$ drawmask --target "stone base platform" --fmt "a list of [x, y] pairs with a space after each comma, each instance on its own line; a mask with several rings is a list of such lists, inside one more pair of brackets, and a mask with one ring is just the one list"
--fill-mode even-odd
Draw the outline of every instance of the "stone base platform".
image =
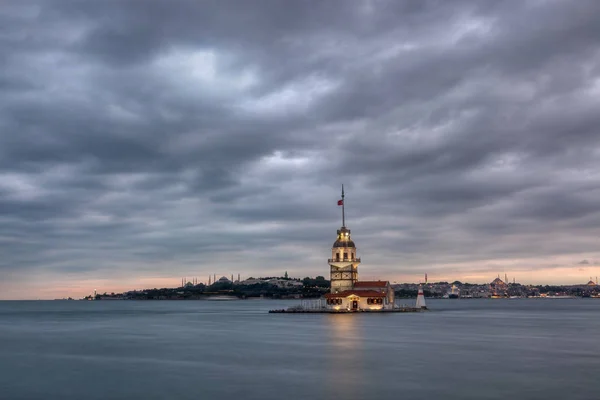
[[315, 309], [304, 309], [296, 308], [273, 310], [269, 310], [269, 313], [273, 313], [282, 314], [286, 313], [289, 314], [300, 314], [298, 313], [307, 314], [354, 314], [377, 313], [395, 313], [418, 312], [423, 312], [429, 310], [426, 308], [416, 308], [408, 307], [406, 308], [385, 309], [379, 310], [358, 310], [354, 311], [346, 310]]

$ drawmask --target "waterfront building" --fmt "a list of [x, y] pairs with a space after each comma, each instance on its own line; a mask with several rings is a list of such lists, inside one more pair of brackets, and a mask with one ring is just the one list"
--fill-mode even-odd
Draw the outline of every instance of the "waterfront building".
[[360, 282], [358, 278], [358, 267], [362, 260], [357, 255], [356, 245], [351, 237], [351, 231], [345, 225], [345, 217], [344, 190], [342, 185], [342, 199], [338, 201], [338, 206], [342, 206], [342, 226], [337, 232], [337, 238], [332, 247], [332, 256], [329, 260], [331, 289], [325, 296], [327, 308], [337, 310], [346, 310], [353, 311], [390, 309], [394, 308], [394, 291], [388, 281], [366, 281]]
[[455, 285], [457, 284], [452, 284], [452, 285], [449, 292], [446, 294], [447, 298], [452, 299], [458, 299], [460, 296], [460, 289]]
[[298, 280], [284, 279], [273, 278], [266, 281], [266, 283], [270, 284], [279, 288], [298, 288], [303, 287], [303, 283], [302, 282]]

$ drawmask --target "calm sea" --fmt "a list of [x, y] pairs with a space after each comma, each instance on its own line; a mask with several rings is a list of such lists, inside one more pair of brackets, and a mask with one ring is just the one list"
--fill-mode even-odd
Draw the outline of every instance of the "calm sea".
[[600, 399], [600, 299], [547, 300], [429, 300], [430, 312], [413, 314], [357, 315], [286, 315], [268, 314], [267, 309], [288, 307], [298, 302], [257, 300], [235, 301], [64, 301], [0, 302], [0, 399], [261, 399], [546, 399]]

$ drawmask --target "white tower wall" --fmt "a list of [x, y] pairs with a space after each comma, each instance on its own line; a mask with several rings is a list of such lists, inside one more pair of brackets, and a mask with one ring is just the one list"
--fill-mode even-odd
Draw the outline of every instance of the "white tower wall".
[[418, 292], [418, 294], [416, 304], [416, 308], [420, 309], [422, 308], [426, 308], [426, 304], [424, 295], [423, 290], [421, 285], [419, 285]]

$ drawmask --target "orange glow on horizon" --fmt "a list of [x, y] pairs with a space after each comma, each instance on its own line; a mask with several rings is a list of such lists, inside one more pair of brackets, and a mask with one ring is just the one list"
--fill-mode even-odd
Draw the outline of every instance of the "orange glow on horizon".
[[[448, 282], [459, 281], [464, 283], [487, 284], [499, 275], [504, 281], [504, 274], [508, 274], [508, 280], [523, 284], [546, 285], [565, 285], [586, 284], [593, 277], [600, 276], [600, 265], [590, 264], [574, 264], [572, 259], [600, 259], [600, 257], [570, 255], [544, 260], [514, 259], [510, 260], [484, 260], [468, 263], [421, 266], [410, 266], [410, 272], [405, 270], [400, 272], [398, 267], [393, 269], [383, 265], [368, 265], [363, 268], [361, 280], [368, 280], [372, 278], [388, 280], [392, 283], [424, 283], [424, 273], [428, 273], [428, 283], [444, 281]], [[180, 287], [182, 275], [170, 277], [152, 275], [144, 277], [113, 276], [109, 279], [76, 278], [72, 276], [65, 278], [58, 275], [44, 275], [35, 280], [18, 279], [0, 280], [0, 299], [28, 300], [35, 299], [49, 300], [70, 297], [77, 299], [92, 294], [95, 288], [98, 293], [120, 293], [129, 291], [156, 288], [173, 288]], [[288, 268], [289, 276], [302, 279], [307, 276], [324, 276], [329, 279], [327, 269], [311, 266], [311, 270], [302, 268], [294, 269]], [[277, 274], [270, 270], [261, 272], [257, 270], [242, 273], [242, 279], [252, 276], [257, 277]], [[188, 281], [197, 276], [200, 283], [206, 283], [202, 277], [209, 274], [203, 271], [188, 275]], [[535, 260], [539, 265], [543, 263], [548, 267], [536, 268], [530, 267]], [[229, 276], [230, 273], [217, 273], [218, 276], [223, 275]]]

